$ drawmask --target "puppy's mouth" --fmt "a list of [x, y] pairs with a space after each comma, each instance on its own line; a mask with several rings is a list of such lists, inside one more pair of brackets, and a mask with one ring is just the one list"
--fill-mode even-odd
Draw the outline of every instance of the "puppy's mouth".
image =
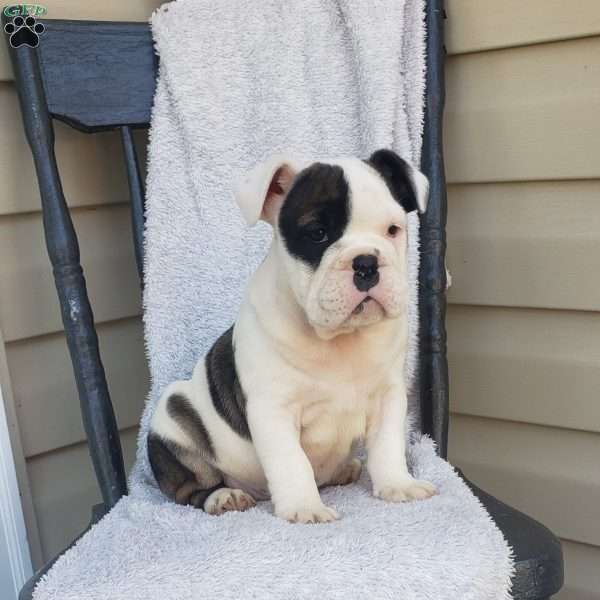
[[357, 315], [363, 312], [365, 309], [367, 303], [374, 300], [370, 296], [366, 296], [355, 308], [352, 312], [353, 315]]

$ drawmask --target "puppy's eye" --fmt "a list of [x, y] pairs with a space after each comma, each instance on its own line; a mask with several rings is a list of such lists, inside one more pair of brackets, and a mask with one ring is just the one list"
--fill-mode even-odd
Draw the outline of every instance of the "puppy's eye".
[[315, 243], [323, 243], [328, 240], [327, 232], [325, 228], [318, 225], [307, 229], [306, 234], [311, 241]]
[[388, 228], [387, 232], [390, 237], [394, 237], [401, 231], [401, 227], [396, 225], [390, 225]]

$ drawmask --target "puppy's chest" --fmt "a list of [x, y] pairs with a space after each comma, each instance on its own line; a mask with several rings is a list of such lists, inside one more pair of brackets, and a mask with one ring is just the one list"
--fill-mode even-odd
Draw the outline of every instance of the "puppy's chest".
[[344, 398], [333, 398], [329, 397], [316, 402], [305, 405], [301, 410], [301, 429], [318, 428], [320, 423], [331, 423], [342, 429], [354, 430], [360, 425], [365, 423], [369, 410], [366, 402], [350, 402]]
[[352, 356], [347, 354], [342, 361], [337, 356], [333, 366], [324, 359], [319, 366], [314, 363], [311, 377], [300, 387], [297, 399], [300, 418], [301, 441], [306, 453], [314, 464], [313, 458], [318, 460], [329, 454], [342, 454], [347, 453], [352, 442], [365, 436], [369, 422], [375, 417], [380, 409], [381, 400], [387, 388], [389, 364], [380, 357], [367, 354]]
[[379, 408], [379, 402], [375, 394], [362, 390], [357, 390], [349, 386], [340, 385], [333, 394], [326, 388], [313, 390], [313, 400], [301, 403], [300, 412], [301, 443], [313, 466], [325, 466], [329, 460], [337, 462], [348, 453], [353, 442], [366, 436], [368, 422]]

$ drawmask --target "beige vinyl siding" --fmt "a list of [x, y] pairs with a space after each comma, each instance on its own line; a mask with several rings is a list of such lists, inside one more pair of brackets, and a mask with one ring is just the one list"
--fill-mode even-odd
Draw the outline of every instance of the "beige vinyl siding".
[[[2, 333], [0, 371], [5, 399], [13, 420], [15, 450], [29, 536], [36, 568], [56, 554], [88, 525], [92, 505], [100, 500], [82, 426], [78, 398], [64, 336], [52, 273], [45, 247], [38, 189], [31, 156], [23, 131], [15, 87], [3, 39], [0, 45], [0, 128], [3, 132], [0, 147], [0, 257], [0, 329]], [[80, 241], [81, 257], [98, 330], [100, 345], [118, 423], [127, 467], [134, 462], [137, 423], [149, 388], [141, 319], [141, 297], [132, 244], [127, 182], [118, 132], [84, 135], [60, 123], [55, 123], [57, 159], [67, 200]], [[47, 1], [48, 18], [73, 18], [145, 21], [160, 2], [156, 0], [108, 1], [102, 2]], [[145, 132], [135, 133], [143, 162]]]
[[562, 540], [562, 544], [565, 562], [565, 576], [567, 583], [565, 591], [558, 597], [562, 599], [569, 598], [575, 598], [578, 600], [596, 600], [598, 596], [598, 591], [600, 588], [600, 549], [596, 546], [590, 546], [566, 540]]
[[[54, 556], [72, 542], [82, 531], [90, 521], [92, 506], [102, 501], [93, 472], [86, 444], [78, 444], [32, 458], [27, 461], [27, 472], [29, 476], [35, 509], [38, 516], [40, 538], [43, 554], [47, 557]], [[120, 432], [126, 468], [131, 469], [135, 456], [137, 428], [133, 428]]]
[[[0, 217], [0, 254], [4, 259], [0, 264], [0, 279], [3, 283], [3, 301], [0, 307], [0, 322], [6, 342], [58, 331], [63, 327], [52, 274], [46, 253], [42, 222], [40, 213], [25, 214]], [[100, 322], [134, 316], [140, 314], [140, 294], [139, 281], [133, 256], [129, 211], [127, 205], [72, 209], [71, 214], [80, 241], [82, 265], [86, 274], [88, 291], [96, 320]]]
[[[115, 164], [115, 157], [121, 153], [120, 136], [115, 132], [105, 132], [93, 135], [83, 135], [56, 121], [55, 127], [57, 160], [62, 176], [69, 205], [75, 207], [124, 203], [128, 201], [127, 187], [122, 185], [126, 177], [124, 163]], [[39, 192], [36, 178], [30, 176], [31, 154], [24, 135], [15, 86], [10, 82], [0, 82], [0, 124], [3, 148], [0, 154], [0, 169], [3, 185], [0, 197], [0, 215], [39, 211], [40, 205]], [[95, 165], [94, 169], [81, 166]], [[114, 178], [120, 183], [115, 185]]]
[[448, 57], [445, 155], [449, 182], [448, 261], [453, 280], [448, 309], [448, 338], [451, 390], [450, 457], [473, 480], [494, 495], [543, 522], [562, 538], [566, 565], [566, 585], [558, 597], [563, 600], [600, 600], [600, 165], [600, 4], [595, 0], [571, 2], [545, 0], [493, 2], [489, 0], [448, 0]]
[[[7, 343], [8, 364], [14, 389], [18, 390], [19, 401], [16, 407], [25, 457], [34, 457], [64, 446], [80, 443], [86, 440], [81, 420], [80, 405], [64, 334], [63, 332]], [[147, 391], [147, 368], [143, 348], [143, 330], [140, 317], [98, 324], [97, 329], [101, 352], [118, 423], [121, 429], [137, 426]]]
[[524, 183], [453, 184], [448, 187], [449, 207], [447, 229], [454, 276], [458, 284], [450, 290], [449, 298], [452, 303], [565, 309], [587, 311], [600, 311], [600, 277], [589, 276], [600, 271], [600, 253], [598, 249], [598, 233], [600, 229], [600, 180], [535, 181]]
[[544, 42], [578, 38], [600, 34], [600, 17], [597, 0], [501, 0], [446, 0], [446, 11], [449, 19], [446, 37], [446, 44], [450, 54], [466, 53], [505, 47], [530, 45]]
[[512, 48], [450, 57], [447, 62], [447, 98], [446, 130], [449, 150], [445, 155], [449, 183], [600, 178], [600, 121], [597, 117], [600, 103], [600, 36], [518, 48]]
[[600, 437], [596, 432], [584, 432], [540, 426], [526, 423], [475, 417], [454, 413], [451, 426], [451, 431], [454, 460], [483, 488], [515, 507], [537, 518], [561, 537], [600, 547], [600, 520], [597, 515], [600, 502]]
[[452, 304], [448, 311], [449, 366], [452, 377], [452, 408], [456, 413], [600, 433], [600, 401], [596, 401], [600, 387], [600, 319], [597, 313], [578, 311], [559, 311], [459, 305]]

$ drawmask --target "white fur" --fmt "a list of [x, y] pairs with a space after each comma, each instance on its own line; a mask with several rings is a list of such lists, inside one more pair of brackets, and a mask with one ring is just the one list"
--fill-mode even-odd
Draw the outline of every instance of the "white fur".
[[235, 194], [238, 205], [248, 225], [254, 225], [261, 218], [269, 222], [265, 209], [268, 197], [269, 187], [277, 173], [277, 181], [285, 190], [289, 189], [294, 175], [303, 167], [303, 161], [278, 155], [274, 155], [263, 162], [257, 164], [238, 185]]
[[[407, 398], [403, 373], [407, 349], [407, 215], [391, 195], [384, 181], [369, 167], [355, 158], [336, 161], [343, 169], [350, 188], [352, 213], [344, 235], [327, 249], [318, 268], [314, 272], [288, 253], [277, 229], [269, 253], [250, 281], [234, 331], [235, 360], [239, 378], [247, 399], [247, 418], [253, 442], [240, 438], [214, 410], [206, 379], [204, 361], [199, 362], [190, 381], [177, 383], [165, 390], [152, 420], [152, 430], [185, 446], [191, 443], [166, 414], [165, 403], [171, 392], [181, 390], [189, 397], [213, 440], [216, 457], [212, 464], [224, 474], [227, 482], [257, 497], [271, 496], [277, 515], [290, 521], [323, 522], [339, 518], [336, 512], [322, 503], [317, 486], [339, 481], [340, 473], [347, 467], [354, 440], [365, 439], [369, 455], [367, 464], [375, 495], [392, 502], [430, 497], [435, 491], [431, 484], [413, 479], [406, 466], [404, 438]], [[255, 170], [237, 194], [246, 218], [251, 222], [260, 216], [274, 224], [276, 213], [293, 181], [292, 162], [278, 158]], [[368, 294], [357, 290], [353, 282], [352, 259], [363, 252], [378, 255], [381, 281], [367, 292], [371, 299], [358, 314], [355, 310]], [[281, 193], [267, 197], [274, 176], [278, 176]], [[424, 193], [424, 176], [414, 176], [419, 194]], [[391, 223], [400, 228], [393, 239], [387, 232]]]

